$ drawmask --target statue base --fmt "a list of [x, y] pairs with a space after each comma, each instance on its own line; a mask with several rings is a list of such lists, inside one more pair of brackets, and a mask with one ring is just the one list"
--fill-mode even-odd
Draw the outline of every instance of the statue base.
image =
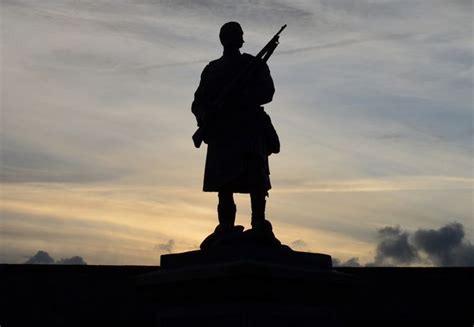
[[186, 253], [162, 255], [162, 267], [158, 271], [140, 276], [136, 283], [140, 292], [152, 306], [155, 326], [261, 326], [343, 326], [346, 318], [354, 316], [350, 305], [353, 301], [354, 277], [331, 269], [331, 259], [329, 255], [294, 251], [286, 246], [229, 248], [221, 247], [206, 251], [191, 251]]
[[241, 263], [249, 262], [273, 264], [284, 265], [289, 267], [293, 267], [322, 270], [328, 270], [332, 269], [331, 255], [294, 251], [289, 247], [285, 245], [265, 245], [255, 246], [251, 244], [242, 244], [239, 246], [221, 246], [215, 247], [205, 250], [198, 250], [175, 254], [161, 255], [161, 267], [167, 269], [182, 268], [194, 266], [199, 266], [212, 264]]
[[350, 275], [332, 270], [331, 255], [294, 251], [289, 247], [267, 237], [262, 238], [254, 231], [244, 235], [241, 230], [236, 232], [242, 237], [229, 236], [228, 241], [200, 250], [161, 256], [161, 266], [158, 271], [140, 276], [137, 282], [140, 292], [153, 304], [156, 326], [163, 326], [316, 326], [339, 326], [346, 317], [350, 317], [350, 296], [354, 281]]

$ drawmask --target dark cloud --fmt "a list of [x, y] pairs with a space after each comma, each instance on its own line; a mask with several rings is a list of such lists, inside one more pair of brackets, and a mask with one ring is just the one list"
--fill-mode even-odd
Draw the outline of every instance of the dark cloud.
[[359, 259], [357, 257], [353, 257], [346, 261], [341, 264], [342, 266], [351, 267], [360, 267]]
[[474, 266], [474, 245], [467, 241], [464, 241], [465, 234], [463, 225], [459, 223], [455, 222], [442, 227], [437, 230], [429, 229], [430, 230], [421, 229], [415, 232], [413, 238], [413, 242], [418, 248], [426, 253], [430, 261], [437, 266]]
[[56, 262], [55, 261], [47, 252], [39, 250], [34, 256], [33, 256], [26, 261], [25, 264], [53, 264]]
[[395, 227], [385, 227], [379, 230], [378, 233], [379, 242], [376, 250], [375, 265], [379, 265], [383, 266], [388, 265], [408, 265], [418, 260], [419, 258], [417, 250], [413, 245], [409, 243], [407, 232], [402, 232], [399, 226]]
[[361, 267], [361, 263], [360, 265], [359, 260], [357, 257], [353, 257], [343, 262], [341, 262], [341, 260], [337, 258], [332, 258], [332, 263], [334, 267]]
[[413, 233], [402, 231], [399, 226], [393, 227], [388, 226], [378, 230], [378, 235], [379, 241], [377, 245], [377, 252], [374, 262], [368, 263], [367, 266], [404, 266], [423, 263], [435, 266], [474, 266], [474, 245], [465, 239], [464, 225], [454, 222], [446, 225], [438, 229], [419, 229]]
[[72, 256], [74, 257], [67, 258], [63, 258], [57, 261], [56, 264], [71, 265], [85, 265], [87, 264], [82, 257], [78, 256]]
[[162, 253], [170, 253], [173, 251], [175, 243], [173, 239], [171, 239], [166, 243], [161, 243], [156, 246], [156, 249]]
[[465, 241], [464, 243], [452, 250], [452, 256], [454, 260], [451, 262], [453, 267], [454, 266], [474, 267], [474, 246], [472, 243]]
[[446, 252], [451, 250], [454, 247], [459, 245], [464, 237], [464, 233], [463, 226], [458, 223], [451, 223], [437, 230], [429, 229], [431, 230], [425, 230], [421, 229], [415, 232], [414, 237], [414, 242], [418, 247], [422, 249], [428, 253], [437, 254], [443, 256]]
[[291, 247], [293, 247], [299, 249], [305, 248], [307, 247], [307, 243], [300, 239], [296, 240], [290, 243]]
[[87, 264], [82, 257], [78, 256], [74, 256], [69, 258], [63, 258], [57, 261], [53, 258], [46, 252], [40, 250], [33, 256], [27, 260], [24, 264], [53, 264], [76, 265], [85, 265]]

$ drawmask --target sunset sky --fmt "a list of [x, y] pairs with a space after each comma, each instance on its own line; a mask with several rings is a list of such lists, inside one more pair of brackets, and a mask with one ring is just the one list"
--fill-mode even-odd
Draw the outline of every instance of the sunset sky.
[[[196, 126], [190, 108], [205, 63], [221, 56], [218, 28], [229, 20], [239, 21], [244, 29], [244, 51], [255, 55], [283, 24], [289, 24], [269, 64], [276, 90], [273, 102], [265, 106], [281, 138], [282, 153], [270, 157], [272, 185], [267, 211], [278, 239], [298, 250], [327, 253], [343, 261], [356, 257], [363, 264], [373, 262], [376, 252], [378, 229], [399, 226], [401, 231], [436, 230], [455, 221], [463, 226], [467, 243], [474, 242], [473, 185], [473, 5], [471, 0], [355, 0], [351, 1], [329, 0], [234, 1], [230, 0], [112, 0], [27, 1], [1, 0], [1, 130], [0, 263], [22, 263], [41, 249], [57, 259], [80, 255], [89, 264], [158, 264], [162, 253], [194, 250], [216, 225], [217, 194], [201, 192], [206, 149], [194, 149], [191, 138]], [[237, 195], [238, 223], [250, 228], [249, 196]]]

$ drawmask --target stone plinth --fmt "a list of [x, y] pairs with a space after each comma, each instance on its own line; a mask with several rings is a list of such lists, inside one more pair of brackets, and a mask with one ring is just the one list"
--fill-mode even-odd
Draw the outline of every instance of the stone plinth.
[[156, 306], [156, 326], [338, 326], [344, 322], [351, 292], [353, 281], [349, 274], [332, 271], [330, 255], [292, 251], [288, 246], [245, 247], [221, 247], [210, 250], [189, 252], [162, 256], [162, 265], [159, 271], [140, 276], [137, 281], [140, 291]]
[[262, 245], [258, 246], [245, 244], [238, 246], [223, 246], [212, 248], [208, 250], [199, 250], [175, 254], [161, 255], [161, 267], [166, 269], [173, 268], [180, 268], [213, 264], [220, 264], [252, 261], [253, 262], [276, 264], [287, 266], [323, 270], [328, 270], [332, 268], [331, 255], [294, 251], [286, 245]]
[[[267, 326], [270, 319], [277, 320], [276, 326], [317, 326], [322, 325], [310, 322], [333, 315], [333, 321], [344, 321], [343, 326], [380, 326], [389, 327], [412, 326], [472, 326], [474, 318], [470, 297], [473, 293], [474, 267], [422, 268], [367, 267], [353, 268], [334, 268], [346, 274], [314, 273], [304, 269], [286, 270], [267, 265], [246, 263], [216, 267], [206, 270], [197, 266], [193, 268], [165, 269], [155, 266], [101, 266], [0, 264], [0, 322], [2, 326], [46, 326], [50, 327], [75, 326], [177, 326], [176, 316], [188, 319], [188, 326], [199, 326], [199, 321], [223, 319], [230, 316], [236, 318], [226, 325], [242, 325], [252, 317], [254, 325]], [[351, 274], [353, 282], [346, 280], [347, 274]], [[226, 292], [234, 289], [241, 293]], [[213, 285], [227, 286], [219, 289]], [[159, 276], [158, 271], [166, 272]]]

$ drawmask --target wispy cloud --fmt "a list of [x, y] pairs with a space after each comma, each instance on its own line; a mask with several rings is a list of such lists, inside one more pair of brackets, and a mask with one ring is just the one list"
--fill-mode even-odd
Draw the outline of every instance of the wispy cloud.
[[167, 240], [169, 241], [165, 243], [161, 243], [156, 246], [156, 249], [161, 253], [167, 254], [172, 252], [174, 249], [175, 244], [174, 240], [170, 239], [172, 240]]
[[408, 176], [396, 177], [394, 176], [389, 178], [383, 178], [363, 180], [355, 180], [333, 181], [321, 182], [313, 183], [303, 182], [298, 186], [298, 181], [287, 181], [273, 192], [278, 193], [302, 193], [325, 192], [383, 192], [406, 191], [412, 191], [459, 190], [464, 190], [469, 191], [473, 190], [474, 179], [472, 178], [441, 176]]

